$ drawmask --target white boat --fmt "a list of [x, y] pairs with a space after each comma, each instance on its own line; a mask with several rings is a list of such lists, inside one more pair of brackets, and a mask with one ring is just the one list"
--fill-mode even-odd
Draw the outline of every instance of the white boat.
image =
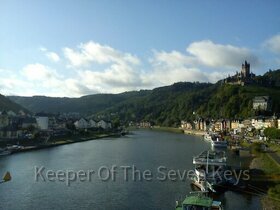
[[6, 149], [1, 149], [0, 147], [0, 156], [10, 155], [11, 153], [11, 151]]
[[24, 148], [23, 146], [15, 145], [10, 145], [5, 148], [8, 149], [10, 151], [15, 151], [20, 150]]
[[226, 161], [227, 160], [224, 152], [209, 151], [205, 151], [193, 158], [193, 163], [195, 166], [195, 173], [193, 177], [191, 178], [193, 182], [193, 184], [200, 188], [203, 192], [209, 190], [215, 193], [218, 189], [218, 187], [222, 186], [226, 181], [224, 177], [225, 168], [227, 164]]
[[227, 141], [226, 141], [220, 137], [218, 136], [216, 136], [216, 137], [212, 139], [211, 144], [212, 147], [227, 147]]
[[204, 136], [204, 139], [207, 141], [211, 142], [212, 140], [212, 135], [210, 133], [206, 133]]
[[201, 165], [217, 165], [226, 166], [226, 163], [227, 159], [225, 155], [225, 152], [209, 151], [204, 151], [197, 156], [193, 157], [193, 164], [196, 165], [200, 164]]

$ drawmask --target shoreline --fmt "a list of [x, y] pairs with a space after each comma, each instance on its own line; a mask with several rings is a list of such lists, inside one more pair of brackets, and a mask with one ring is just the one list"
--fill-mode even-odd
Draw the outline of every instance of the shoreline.
[[184, 133], [189, 135], [204, 136], [205, 135], [205, 131], [198, 130], [194, 130], [184, 129], [184, 131], [183, 129]]
[[88, 137], [81, 137], [74, 139], [68, 138], [70, 139], [62, 140], [58, 140], [55, 142], [47, 144], [36, 145], [26, 146], [24, 148], [16, 150], [11, 151], [11, 154], [26, 152], [34, 150], [38, 150], [50, 148], [58, 146], [66, 145], [71, 144], [77, 143], [94, 140], [97, 140], [110, 137], [120, 137], [121, 135], [117, 133], [112, 133], [110, 134], [104, 134], [97, 136], [96, 135]]

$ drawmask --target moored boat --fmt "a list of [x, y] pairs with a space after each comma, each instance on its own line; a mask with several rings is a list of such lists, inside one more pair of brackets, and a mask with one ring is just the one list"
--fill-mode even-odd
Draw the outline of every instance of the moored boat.
[[0, 148], [0, 156], [10, 155], [11, 153], [11, 151], [7, 149], [4, 149]]
[[213, 192], [219, 191], [219, 190], [226, 182], [224, 174], [226, 166], [226, 157], [224, 152], [209, 151], [205, 151], [193, 158], [193, 163], [195, 166], [195, 172], [191, 179], [193, 182], [193, 184], [201, 189], [201, 191], [207, 191], [209, 190]]
[[202, 192], [195, 192], [188, 196], [181, 202], [176, 201], [176, 210], [191, 210], [195, 209], [208, 210], [222, 210], [222, 203], [219, 201], [215, 201], [211, 198], [203, 194], [206, 194]]
[[227, 141], [226, 141], [220, 136], [216, 136], [212, 138], [211, 142], [211, 146], [214, 147], [227, 147]]
[[212, 135], [210, 133], [206, 133], [204, 136], [204, 139], [207, 141], [211, 142], [212, 140]]

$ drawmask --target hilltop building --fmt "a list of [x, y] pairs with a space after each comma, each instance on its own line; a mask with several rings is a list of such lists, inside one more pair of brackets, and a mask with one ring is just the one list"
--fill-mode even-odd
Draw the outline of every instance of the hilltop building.
[[237, 85], [241, 85], [243, 86], [247, 84], [251, 84], [253, 81], [254, 76], [255, 78], [255, 74], [250, 71], [250, 63], [248, 63], [245, 59], [245, 63], [243, 65], [242, 63], [242, 67], [239, 73], [238, 70], [235, 75], [231, 76], [229, 76], [225, 79], [222, 81], [227, 84]]
[[258, 96], [253, 99], [253, 108], [254, 110], [265, 111], [271, 111], [271, 100], [269, 96]]

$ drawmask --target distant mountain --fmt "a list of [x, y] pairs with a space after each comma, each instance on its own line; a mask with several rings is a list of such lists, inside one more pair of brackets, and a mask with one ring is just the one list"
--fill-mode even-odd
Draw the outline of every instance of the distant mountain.
[[0, 94], [0, 111], [10, 111], [10, 110], [15, 112], [19, 112], [21, 110], [27, 112], [28, 112], [27, 110], [18, 104], [14, 102], [8, 98]]
[[243, 118], [253, 116], [254, 112], [252, 109], [252, 101], [255, 96], [269, 95], [272, 99], [273, 103], [272, 112], [280, 113], [280, 90], [279, 86], [280, 78], [280, 70], [270, 71], [261, 76], [256, 77], [254, 84], [243, 86], [218, 83], [214, 84], [208, 83], [199, 83], [181, 82], [168, 86], [156, 88], [152, 90], [144, 90], [120, 93], [121, 94], [100, 94], [84, 96], [79, 98], [56, 98], [40, 96], [26, 97], [11, 96], [10, 99], [33, 112], [41, 112], [41, 111], [54, 113], [77, 112], [87, 115], [96, 114], [104, 116], [108, 118], [120, 118], [120, 120], [127, 122], [144, 120], [151, 121], [157, 124], [170, 126], [177, 125], [183, 119], [193, 119], [197, 117], [222, 118]]

